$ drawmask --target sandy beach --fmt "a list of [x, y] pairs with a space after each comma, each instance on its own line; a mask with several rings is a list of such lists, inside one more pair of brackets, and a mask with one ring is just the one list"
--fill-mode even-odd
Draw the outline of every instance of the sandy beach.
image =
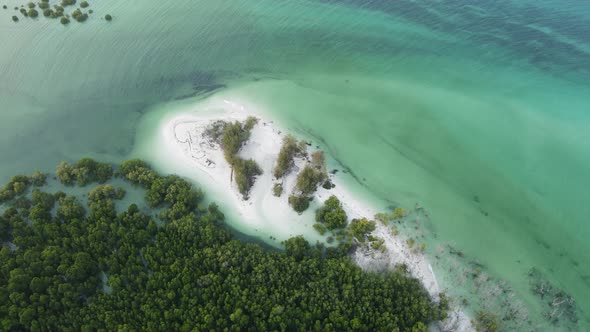
[[[341, 173], [329, 174], [331, 180], [335, 187], [328, 190], [320, 186], [314, 195], [314, 202], [304, 214], [298, 214], [288, 205], [288, 197], [295, 185], [297, 173], [307, 162], [304, 158], [295, 158], [295, 167], [281, 180], [275, 180], [272, 174], [283, 139], [287, 133], [251, 106], [234, 100], [221, 99], [212, 102], [216, 109], [223, 110], [208, 114], [188, 112], [177, 114], [163, 125], [160, 132], [163, 146], [168, 151], [167, 156], [174, 158], [173, 162], [190, 164], [194, 171], [200, 173], [197, 177], [209, 187], [221, 188], [226, 194], [226, 205], [233, 207], [245, 226], [255, 230], [263, 230], [280, 241], [303, 233], [310, 241], [326, 239], [312, 229], [315, 208], [333, 194], [339, 198], [350, 220], [365, 217], [371, 220], [376, 213], [386, 211], [377, 211], [367, 203], [360, 200], [347, 190], [341, 178]], [[365, 247], [356, 251], [352, 258], [361, 268], [368, 270], [380, 270], [393, 268], [399, 264], [405, 264], [412, 275], [420, 280], [433, 298], [437, 299], [442, 290], [429, 262], [424, 255], [409, 248], [402, 235], [394, 235], [390, 227], [377, 222], [375, 230], [372, 235], [383, 239], [386, 250], [382, 252]], [[247, 201], [238, 191], [235, 182], [231, 180], [231, 169], [224, 157], [221, 147], [210, 140], [203, 134], [208, 125], [215, 121], [244, 121], [249, 115], [259, 119], [258, 124], [252, 129], [250, 138], [239, 152], [239, 156], [245, 159], [253, 158], [263, 170], [263, 175], [258, 176]], [[432, 327], [434, 330], [449, 331], [468, 331], [472, 329], [469, 319], [459, 308], [453, 308], [448, 321]], [[281, 182], [285, 190], [279, 198], [273, 195], [273, 184]], [[311, 145], [309, 153], [315, 151]]]

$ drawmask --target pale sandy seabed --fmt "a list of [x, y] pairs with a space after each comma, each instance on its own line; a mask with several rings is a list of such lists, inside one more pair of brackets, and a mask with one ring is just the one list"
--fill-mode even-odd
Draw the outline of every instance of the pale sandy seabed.
[[[329, 190], [319, 187], [314, 196], [314, 203], [304, 214], [298, 214], [288, 205], [288, 197], [295, 185], [297, 173], [307, 161], [301, 158], [295, 160], [295, 168], [281, 180], [284, 190], [282, 197], [275, 197], [272, 190], [274, 183], [279, 182], [272, 175], [285, 132], [254, 106], [242, 101], [212, 98], [206, 108], [216, 112], [191, 111], [176, 113], [161, 124], [155, 143], [151, 147], [151, 153], [165, 159], [165, 163], [173, 168], [192, 172], [191, 177], [209, 188], [216, 188], [222, 195], [225, 204], [236, 213], [240, 224], [239, 230], [250, 234], [261, 231], [279, 241], [302, 234], [313, 243], [317, 240], [325, 242], [325, 237], [318, 234], [311, 228], [313, 224], [313, 211], [319, 202], [323, 202], [331, 195], [338, 197], [350, 220], [363, 217], [372, 218], [378, 211], [346, 189], [338, 173], [329, 175], [335, 187]], [[384, 240], [386, 249], [383, 253], [364, 246], [354, 253], [352, 259], [364, 270], [378, 270], [391, 269], [400, 264], [405, 264], [412, 275], [420, 280], [431, 295], [436, 299], [444, 287], [439, 284], [431, 265], [423, 254], [409, 248], [403, 236], [393, 234], [390, 227], [377, 222], [373, 235]], [[213, 121], [244, 121], [249, 115], [259, 119], [258, 124], [253, 128], [250, 138], [239, 152], [240, 157], [255, 160], [264, 172], [258, 176], [247, 200], [243, 199], [231, 177], [231, 168], [225, 159], [221, 148], [204, 135], [204, 131]], [[435, 330], [472, 331], [470, 320], [461, 307], [456, 306], [451, 310], [449, 320], [431, 328]]]

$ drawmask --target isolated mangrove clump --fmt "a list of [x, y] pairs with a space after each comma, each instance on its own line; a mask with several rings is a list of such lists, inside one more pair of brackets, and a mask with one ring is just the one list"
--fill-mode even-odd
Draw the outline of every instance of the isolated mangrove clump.
[[353, 219], [350, 224], [348, 228], [349, 235], [350, 235], [360, 242], [363, 243], [369, 233], [375, 230], [376, 226], [375, 221], [370, 221], [364, 217], [360, 219]]
[[224, 156], [226, 160], [232, 167], [233, 174], [239, 191], [243, 196], [244, 199], [248, 199], [249, 192], [255, 181], [255, 177], [262, 174], [262, 170], [253, 159], [245, 160], [238, 157], [238, 153], [247, 140], [250, 138], [251, 131], [258, 121], [256, 117], [249, 117], [242, 123], [236, 121], [227, 123], [222, 121], [218, 121], [213, 123], [205, 130], [204, 135], [213, 141], [220, 144], [224, 152]]
[[233, 166], [235, 176], [235, 180], [239, 191], [244, 197], [246, 199], [249, 192], [255, 181], [255, 177], [262, 174], [262, 170], [253, 159], [246, 160], [240, 159], [235, 159]]
[[296, 157], [304, 156], [306, 152], [306, 146], [304, 142], [298, 143], [296, 139], [292, 135], [288, 135], [284, 137], [280, 152], [278, 156], [277, 163], [273, 172], [273, 175], [278, 179], [288, 174], [291, 169], [293, 165], [293, 159]]
[[76, 0], [62, 0], [61, 2], [61, 6], [64, 7], [76, 4]]
[[243, 124], [237, 121], [232, 122], [228, 123], [224, 123], [221, 138], [221, 144], [223, 148], [226, 160], [231, 164], [232, 162], [232, 158], [235, 158], [238, 152], [241, 148], [244, 143], [250, 138], [250, 134], [251, 130], [256, 123], [257, 119], [253, 117], [248, 117]]
[[329, 180], [331, 179], [326, 179], [322, 185], [322, 189], [323, 188], [327, 190], [333, 189], [336, 186]]
[[79, 9], [76, 9], [71, 15], [75, 20], [79, 22], [83, 22], [87, 20], [88, 16], [88, 14], [84, 13]]
[[303, 195], [310, 195], [314, 193], [317, 189], [318, 185], [326, 178], [326, 174], [315, 168], [307, 164], [297, 177], [296, 184], [296, 189], [300, 191]]
[[296, 182], [295, 191], [289, 198], [289, 203], [296, 212], [301, 213], [309, 207], [309, 203], [312, 199], [311, 195], [316, 191], [318, 185], [322, 180], [322, 175], [318, 172], [308, 165], [303, 170], [299, 175]]
[[36, 9], [31, 8], [28, 12], [28, 16], [34, 18], [38, 17], [38, 11]]
[[310, 197], [302, 195], [290, 195], [288, 199], [289, 203], [296, 212], [301, 213], [305, 211], [309, 207], [309, 203], [311, 199]]
[[322, 151], [317, 151], [312, 154], [311, 162], [303, 168], [303, 169], [298, 175], [294, 189], [294, 193], [290, 196], [289, 201], [290, 204], [299, 214], [309, 207], [309, 202], [312, 198], [313, 193], [317, 190], [318, 185], [327, 179], [327, 175], [325, 165], [325, 159]]
[[346, 213], [343, 208], [341, 203], [336, 196], [332, 195], [326, 200], [321, 208], [316, 211], [316, 221], [320, 223], [324, 224], [327, 229], [332, 230], [336, 228], [342, 228], [346, 226], [348, 217]]
[[283, 187], [281, 183], [275, 183], [273, 186], [273, 195], [277, 197], [280, 197], [282, 195], [283, 191]]

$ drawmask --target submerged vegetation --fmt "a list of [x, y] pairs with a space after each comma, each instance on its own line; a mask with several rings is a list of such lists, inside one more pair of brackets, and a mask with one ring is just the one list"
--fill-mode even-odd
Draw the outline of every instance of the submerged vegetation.
[[[28, 186], [43, 183], [27, 177], [15, 177], [4, 187], [14, 193], [5, 202], [0, 220], [1, 256], [0, 275], [0, 329], [5, 330], [225, 330], [271, 330], [372, 331], [381, 330], [426, 331], [430, 322], [446, 317], [447, 302], [434, 303], [418, 280], [399, 270], [379, 274], [362, 272], [346, 254], [350, 247], [345, 244], [335, 248], [312, 247], [302, 236], [284, 241], [286, 252], [268, 251], [257, 245], [234, 240], [230, 231], [223, 226], [224, 216], [215, 204], [203, 205], [203, 193], [181, 178], [157, 174], [144, 161], [132, 160], [123, 163], [114, 174], [145, 192], [145, 202], [121, 206], [125, 190], [109, 183], [86, 189], [87, 200], [68, 194], [69, 187], [53, 193], [44, 191], [43, 187], [30, 191]], [[71, 169], [92, 169], [104, 164], [85, 159], [73, 165]], [[85, 185], [100, 178], [93, 177], [79, 183]]]
[[555, 325], [576, 323], [578, 319], [575, 299], [569, 294], [550, 283], [541, 272], [540, 270], [533, 268], [528, 273], [529, 279], [533, 293], [545, 302], [543, 315], [550, 323]]
[[481, 332], [494, 332], [499, 331], [500, 324], [500, 320], [498, 316], [492, 313], [487, 311], [479, 310], [476, 314], [474, 320], [473, 318], [472, 323], [476, 331]]
[[395, 207], [392, 212], [386, 213], [378, 213], [375, 215], [375, 219], [380, 222], [384, 225], [388, 225], [390, 222], [395, 221], [399, 221], [406, 216], [406, 212], [403, 208], [399, 207]]

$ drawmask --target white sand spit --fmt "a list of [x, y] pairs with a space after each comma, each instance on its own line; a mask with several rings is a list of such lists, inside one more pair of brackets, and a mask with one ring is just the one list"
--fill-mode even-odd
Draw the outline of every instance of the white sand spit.
[[[295, 185], [297, 170], [302, 168], [307, 161], [303, 159], [296, 159], [294, 169], [280, 181], [274, 179], [272, 175], [285, 132], [254, 109], [241, 102], [226, 100], [217, 100], [215, 106], [216, 112], [212, 114], [192, 113], [188, 112], [171, 118], [161, 129], [162, 144], [168, 158], [174, 158], [174, 163], [189, 163], [199, 181], [208, 183], [208, 187], [220, 188], [226, 192], [231, 204], [224, 203], [237, 211], [241, 223], [250, 228], [272, 234], [280, 241], [295, 235], [312, 233], [309, 228], [313, 223], [313, 206], [305, 213], [299, 216], [288, 204], [288, 197]], [[224, 157], [221, 147], [210, 140], [204, 134], [205, 129], [215, 121], [243, 121], [249, 116], [255, 116], [260, 120], [251, 132], [251, 137], [238, 153], [241, 158], [255, 160], [264, 172], [258, 177], [250, 192], [249, 199], [245, 201], [238, 191], [235, 182], [231, 181], [231, 169]], [[390, 228], [378, 222], [373, 235], [383, 239], [386, 249], [384, 253], [366, 248], [357, 250], [352, 258], [362, 268], [368, 270], [377, 270], [390, 269], [399, 264], [405, 264], [412, 275], [420, 280], [431, 295], [436, 299], [441, 290], [431, 266], [424, 255], [412, 251], [402, 237], [393, 235]], [[314, 197], [314, 202], [324, 202], [331, 194], [338, 197], [350, 219], [364, 217], [372, 219], [377, 211], [355, 197], [351, 192], [347, 191], [338, 174], [330, 174], [330, 178], [335, 187], [329, 190], [320, 187]], [[431, 328], [436, 330], [449, 331], [468, 331], [472, 329], [469, 319], [461, 310], [454, 308], [448, 321]], [[282, 183], [284, 191], [281, 197], [274, 197], [272, 188], [277, 181]], [[317, 239], [324, 239], [317, 234]]]

